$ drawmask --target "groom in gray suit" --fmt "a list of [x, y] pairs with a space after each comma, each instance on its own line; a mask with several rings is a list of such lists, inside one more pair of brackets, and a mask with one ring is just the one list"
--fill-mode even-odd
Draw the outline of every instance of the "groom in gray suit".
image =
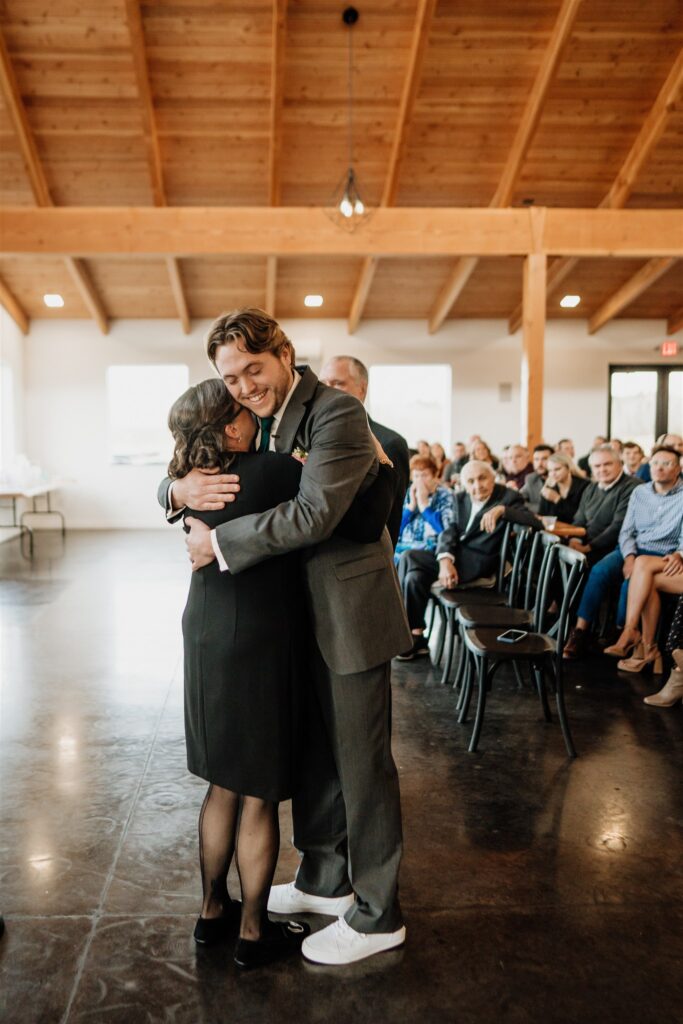
[[[411, 640], [392, 559], [392, 548], [386, 529], [380, 542], [360, 544], [332, 535], [356, 493], [366, 488], [377, 473], [377, 456], [364, 409], [356, 399], [321, 384], [308, 367], [295, 368], [293, 346], [275, 320], [260, 310], [246, 309], [219, 318], [208, 333], [207, 353], [234, 398], [259, 417], [258, 449], [294, 454], [305, 462], [297, 498], [263, 513], [242, 517], [212, 530], [194, 519], [187, 543], [194, 570], [217, 558], [222, 570], [236, 573], [283, 552], [301, 549], [312, 625], [311, 648], [312, 679], [301, 786], [293, 801], [294, 843], [303, 856], [295, 881], [272, 888], [268, 908], [277, 913], [315, 912], [338, 917], [334, 923], [305, 939], [302, 950], [308, 960], [329, 964], [349, 963], [400, 945], [406, 939], [396, 884], [402, 848], [399, 785], [390, 745], [390, 659], [410, 646]], [[187, 477], [160, 486], [160, 500], [171, 512], [186, 506], [200, 510], [221, 507], [239, 486], [235, 476], [208, 476], [195, 469]]]

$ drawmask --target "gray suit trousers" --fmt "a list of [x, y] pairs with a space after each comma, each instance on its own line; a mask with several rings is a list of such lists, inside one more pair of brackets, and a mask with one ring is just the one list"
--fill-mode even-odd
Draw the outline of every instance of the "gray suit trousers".
[[302, 757], [302, 777], [293, 799], [294, 844], [303, 856], [296, 880], [297, 888], [315, 895], [330, 897], [356, 892], [356, 903], [345, 915], [348, 925], [360, 932], [394, 932], [403, 924], [398, 898], [398, 873], [402, 850], [402, 832], [398, 775], [391, 751], [391, 711], [390, 662], [356, 674], [338, 675], [331, 671], [315, 646], [309, 694], [306, 703], [306, 724]]

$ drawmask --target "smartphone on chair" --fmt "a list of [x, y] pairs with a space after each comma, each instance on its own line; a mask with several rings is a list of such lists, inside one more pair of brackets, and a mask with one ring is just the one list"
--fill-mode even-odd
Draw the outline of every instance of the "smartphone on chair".
[[526, 631], [515, 629], [509, 629], [498, 636], [496, 639], [501, 642], [510, 643], [516, 643], [528, 636], [528, 631]]

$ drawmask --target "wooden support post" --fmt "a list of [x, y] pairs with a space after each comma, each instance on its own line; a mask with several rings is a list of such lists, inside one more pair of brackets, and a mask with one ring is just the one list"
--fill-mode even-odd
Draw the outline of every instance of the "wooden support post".
[[276, 295], [277, 285], [277, 257], [268, 255], [266, 265], [266, 287], [265, 310], [271, 317], [275, 316]]
[[670, 334], [674, 334], [683, 329], [683, 306], [682, 306], [669, 316], [667, 324], [667, 332]]
[[520, 407], [521, 419], [521, 439], [530, 450], [543, 439], [544, 342], [546, 313], [546, 284], [547, 258], [544, 253], [532, 253], [525, 257], [523, 288], [523, 322]]

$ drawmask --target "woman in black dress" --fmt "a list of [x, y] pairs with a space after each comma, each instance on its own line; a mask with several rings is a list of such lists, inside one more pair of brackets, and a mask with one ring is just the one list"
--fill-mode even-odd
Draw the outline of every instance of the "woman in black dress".
[[[236, 575], [221, 571], [216, 561], [193, 573], [183, 620], [186, 745], [189, 771], [210, 783], [198, 820], [203, 901], [194, 936], [199, 944], [211, 944], [228, 938], [240, 918], [240, 936], [234, 958], [239, 966], [256, 966], [300, 944], [307, 931], [303, 926], [270, 923], [265, 910], [279, 850], [278, 802], [290, 798], [295, 784], [298, 708], [305, 669], [301, 640], [309, 630], [297, 552], [274, 557]], [[199, 518], [211, 527], [288, 501], [297, 495], [302, 466], [292, 455], [251, 452], [257, 426], [252, 414], [233, 400], [221, 380], [211, 379], [189, 389], [176, 401], [168, 417], [176, 448], [168, 471], [171, 479], [183, 477], [194, 468], [239, 474], [241, 487], [237, 500], [214, 513], [185, 509], [184, 516]], [[336, 531], [366, 543], [381, 536], [394, 493], [393, 470], [384, 464], [374, 486], [356, 499]], [[242, 893], [242, 906], [229, 898], [226, 877], [235, 852]]]
[[570, 457], [563, 453], [554, 453], [548, 457], [548, 475], [547, 480], [541, 491], [538, 513], [539, 516], [555, 516], [562, 522], [571, 523], [578, 509], [582, 493], [588, 485], [589, 481], [580, 476]]

